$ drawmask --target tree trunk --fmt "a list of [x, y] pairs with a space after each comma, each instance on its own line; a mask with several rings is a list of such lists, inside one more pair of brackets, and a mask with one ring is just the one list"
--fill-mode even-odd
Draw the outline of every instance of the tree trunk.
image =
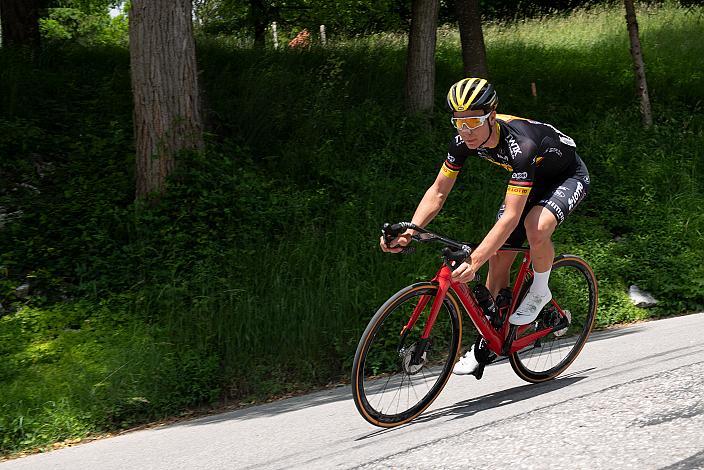
[[182, 150], [201, 149], [203, 145], [202, 125], [192, 22], [191, 0], [132, 0], [129, 16], [129, 35], [132, 87], [134, 99], [134, 123], [136, 154], [136, 198], [141, 199], [152, 193], [161, 194], [164, 189], [165, 181], [175, 168], [175, 155]]
[[34, 47], [38, 46], [40, 41], [39, 24], [39, 14], [42, 2], [39, 0], [0, 0], [0, 20], [2, 32], [2, 46], [28, 45]]
[[630, 51], [633, 59], [636, 78], [636, 84], [637, 90], [640, 100], [640, 106], [644, 127], [650, 127], [653, 123], [650, 103], [646, 79], [645, 68], [639, 37], [637, 20], [634, 7], [633, 0], [624, 0], [626, 11], [626, 18], [630, 41]]
[[482, 29], [480, 9], [480, 4], [479, 0], [458, 0], [456, 4], [464, 70], [465, 77], [479, 77], [488, 79], [488, 69], [486, 59], [486, 52]]
[[262, 0], [250, 0], [250, 14], [254, 32], [254, 46], [262, 49], [265, 45], [265, 36], [267, 25], [267, 18], [265, 6]]
[[432, 110], [434, 99], [436, 34], [439, 5], [439, 0], [413, 0], [407, 59], [405, 92], [408, 111], [414, 113]]

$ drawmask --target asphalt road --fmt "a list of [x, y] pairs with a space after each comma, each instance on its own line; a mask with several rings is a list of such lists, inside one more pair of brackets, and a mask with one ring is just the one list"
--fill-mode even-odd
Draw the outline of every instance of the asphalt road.
[[704, 313], [595, 333], [576, 361], [559, 379], [535, 386], [521, 381], [506, 362], [488, 367], [481, 382], [470, 376], [452, 377], [438, 400], [415, 421], [399, 428], [384, 430], [370, 426], [356, 412], [348, 386], [264, 405], [124, 435], [2, 463], [0, 469], [169, 469], [410, 468], [596, 468], [681, 469], [704, 468]]

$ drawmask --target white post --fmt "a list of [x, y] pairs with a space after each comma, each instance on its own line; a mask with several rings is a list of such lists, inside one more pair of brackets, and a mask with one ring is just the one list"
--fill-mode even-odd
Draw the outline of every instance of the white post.
[[274, 48], [277, 49], [278, 49], [278, 41], [277, 28], [277, 24], [276, 22], [272, 22], [272, 28], [273, 38]]
[[320, 25], [320, 33], [321, 41], [323, 45], [326, 45], [326, 36], [325, 25]]

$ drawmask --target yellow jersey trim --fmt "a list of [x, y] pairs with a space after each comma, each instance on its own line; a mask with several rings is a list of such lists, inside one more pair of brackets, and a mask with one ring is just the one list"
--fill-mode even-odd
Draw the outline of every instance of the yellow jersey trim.
[[453, 170], [449, 168], [443, 163], [441, 170], [442, 174], [447, 177], [452, 179], [457, 178], [457, 176], [459, 172], [459, 170]]
[[513, 120], [529, 120], [526, 118], [524, 118], [506, 114], [497, 114], [496, 117], [497, 119], [505, 122], [509, 122]]
[[529, 187], [523, 187], [511, 185], [508, 185], [506, 193], [521, 196], [527, 196], [530, 192], [531, 188]]

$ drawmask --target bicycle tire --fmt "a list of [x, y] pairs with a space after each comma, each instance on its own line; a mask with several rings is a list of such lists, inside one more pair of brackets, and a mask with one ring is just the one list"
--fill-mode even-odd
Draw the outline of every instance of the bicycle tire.
[[[593, 328], [596, 318], [598, 302], [598, 288], [596, 279], [591, 268], [583, 259], [573, 255], [559, 255], [553, 262], [550, 280], [550, 287], [553, 292], [553, 298], [563, 310], [570, 310], [572, 317], [568, 331], [559, 336], [554, 333], [549, 334], [529, 348], [511, 354], [509, 360], [514, 372], [522, 379], [532, 383], [538, 383], [553, 379], [571, 365], [583, 348]], [[545, 328], [545, 316], [550, 315], [549, 305], [541, 313], [533, 328]], [[564, 347], [569, 348], [565, 356], [554, 364], [552, 358]], [[538, 369], [541, 361], [547, 366], [549, 361], [551, 366], [544, 370]], [[521, 290], [521, 298], [525, 293], [528, 287], [524, 286]], [[559, 347], [555, 350], [555, 342]], [[580, 279], [584, 284], [577, 283]]]
[[[410, 344], [413, 338], [418, 337], [425, 324], [425, 320], [438, 290], [438, 286], [430, 282], [421, 282], [409, 286], [396, 293], [381, 306], [370, 321], [359, 342], [354, 359], [351, 379], [353, 400], [360, 414], [371, 424], [386, 428], [398, 426], [409, 422], [425, 411], [441, 392], [448, 380], [460, 349], [462, 333], [461, 309], [458, 301], [450, 291], [446, 295], [430, 336], [433, 341], [437, 340], [438, 335], [447, 336], [447, 353], [431, 348], [428, 355], [429, 359], [423, 362], [421, 369], [410, 374], [404, 368], [404, 356], [400, 352], [399, 336], [400, 324], [390, 325], [398, 318], [407, 321], [410, 317], [408, 308], [416, 306], [413, 300], [419, 300], [421, 295], [430, 295], [431, 298], [410, 333], [406, 338], [408, 349], [412, 350], [416, 343]], [[383, 405], [373, 405], [372, 400], [382, 402], [383, 396], [391, 380], [400, 381], [399, 391], [404, 383], [404, 374], [408, 379], [408, 383], [418, 398], [412, 376], [422, 373], [422, 377], [427, 380], [425, 366], [432, 379], [437, 372], [433, 385], [419, 401], [398, 413], [398, 403], [395, 412], [385, 411]], [[378, 351], [386, 354], [387, 362], [383, 367], [370, 358], [370, 352], [376, 352], [374, 340], [378, 340]], [[384, 378], [387, 382], [380, 394], [378, 391]], [[439, 371], [432, 370], [435, 363], [439, 364]], [[382, 329], [385, 324], [392, 327], [387, 331]], [[388, 339], [395, 332], [394, 340]], [[407, 392], [410, 399], [410, 387]], [[440, 358], [434, 362], [432, 358]], [[379, 369], [374, 369], [375, 363]], [[445, 331], [448, 326], [450, 331]]]

